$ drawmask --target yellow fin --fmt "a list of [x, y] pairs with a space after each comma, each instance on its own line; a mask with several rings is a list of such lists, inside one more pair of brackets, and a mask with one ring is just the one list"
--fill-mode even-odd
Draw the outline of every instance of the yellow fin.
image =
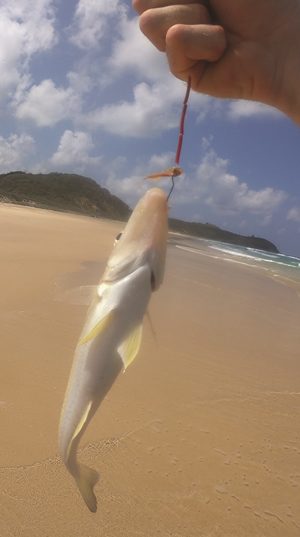
[[99, 478], [98, 472], [84, 465], [79, 465], [79, 473], [76, 479], [77, 485], [84, 500], [87, 506], [91, 512], [97, 512], [97, 500], [95, 495], [93, 489]]
[[[98, 472], [84, 465], [78, 464], [78, 469], [74, 477], [81, 494], [87, 506], [91, 512], [97, 512], [97, 500], [93, 490], [99, 478]], [[75, 430], [71, 440], [68, 446], [67, 453], [67, 457], [70, 458], [70, 453], [74, 439], [79, 435], [81, 431], [85, 424], [92, 406], [92, 401], [88, 403], [88, 404]]]
[[141, 344], [142, 334], [142, 323], [136, 327], [132, 331], [127, 338], [121, 345], [118, 349], [122, 359], [124, 365], [125, 371], [129, 365], [133, 362], [137, 355]]
[[89, 342], [102, 332], [111, 321], [113, 317], [113, 311], [110, 311], [107, 315], [102, 318], [88, 333], [79, 340], [78, 345], [82, 345]]

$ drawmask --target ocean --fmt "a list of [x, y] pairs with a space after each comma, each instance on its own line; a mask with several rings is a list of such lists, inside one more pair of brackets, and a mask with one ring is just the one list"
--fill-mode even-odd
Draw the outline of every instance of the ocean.
[[300, 258], [279, 253], [275, 253], [247, 247], [240, 246], [222, 242], [209, 240], [190, 236], [185, 236], [177, 234], [172, 234], [170, 241], [175, 247], [189, 251], [193, 253], [208, 256], [217, 259], [223, 260], [224, 262], [235, 263], [267, 272], [271, 276], [275, 278], [279, 278], [283, 283], [300, 285]]

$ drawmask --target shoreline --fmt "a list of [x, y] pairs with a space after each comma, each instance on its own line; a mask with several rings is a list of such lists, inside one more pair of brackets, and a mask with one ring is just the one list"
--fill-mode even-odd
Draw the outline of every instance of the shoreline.
[[[61, 209], [57, 208], [56, 209], [35, 205], [37, 204], [16, 203], [12, 203], [9, 201], [2, 201], [0, 198], [0, 204], [11, 206], [19, 207], [26, 207], [34, 209], [44, 210], [49, 211], [66, 214], [84, 216], [94, 219], [99, 219], [110, 220], [118, 222], [126, 222], [126, 220], [111, 219], [110, 217], [104, 215], [98, 216], [96, 215], [92, 216], [92, 215], [74, 211]], [[220, 239], [210, 238], [199, 235], [192, 235], [185, 233], [174, 231], [170, 231], [170, 228], [168, 232], [179, 235], [189, 238], [197, 238], [206, 241], [212, 241], [221, 243], [228, 244], [239, 247], [240, 246], [247, 248], [253, 248], [248, 246], [240, 244], [236, 242], [224, 241], [224, 236], [222, 240]], [[223, 230], [217, 226], [214, 226], [215, 228], [220, 230], [220, 232], [224, 232], [239, 237], [245, 238], [246, 240], [250, 239], [250, 236], [245, 236], [225, 230]], [[206, 224], [187, 222], [176, 219], [175, 220], [182, 223], [182, 225], [188, 224], [204, 225], [205, 227]], [[276, 250], [260, 250], [267, 252], [281, 253], [275, 245], [273, 245]], [[261, 240], [266, 240], [258, 237], [254, 237], [254, 239]], [[174, 218], [170, 216], [169, 220], [174, 220]], [[269, 240], [268, 242], [271, 244]]]

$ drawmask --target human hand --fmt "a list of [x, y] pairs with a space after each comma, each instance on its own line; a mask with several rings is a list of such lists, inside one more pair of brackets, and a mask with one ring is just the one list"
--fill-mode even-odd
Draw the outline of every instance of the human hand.
[[209, 0], [133, 0], [133, 6], [140, 15], [140, 25], [142, 30], [158, 49], [166, 52], [171, 72], [180, 79], [186, 80], [191, 76], [192, 89], [218, 97], [257, 100], [277, 107], [300, 123], [300, 100], [299, 94], [300, 62], [300, 0]]

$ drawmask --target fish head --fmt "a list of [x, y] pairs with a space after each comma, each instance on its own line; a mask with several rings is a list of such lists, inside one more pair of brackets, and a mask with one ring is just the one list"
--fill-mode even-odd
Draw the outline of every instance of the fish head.
[[162, 284], [164, 273], [168, 227], [168, 208], [167, 197], [164, 191], [158, 188], [154, 188], [147, 191], [145, 195], [140, 199], [133, 211], [124, 230], [115, 245], [109, 260], [103, 277], [103, 281], [112, 282], [120, 279], [130, 274], [139, 268], [144, 265], [148, 265], [150, 270], [152, 290], [156, 290]]

